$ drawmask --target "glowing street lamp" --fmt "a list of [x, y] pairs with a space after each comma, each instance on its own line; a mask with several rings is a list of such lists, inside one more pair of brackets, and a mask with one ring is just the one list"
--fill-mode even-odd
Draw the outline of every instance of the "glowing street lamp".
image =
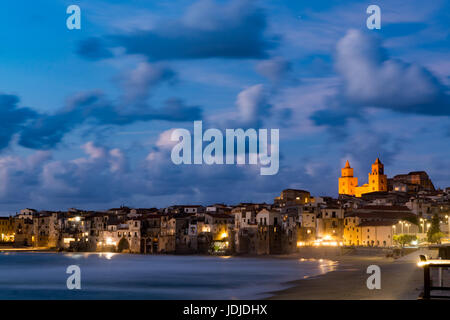
[[445, 218], [447, 218], [448, 222], [447, 220], [447, 230], [450, 236], [450, 216], [448, 215], [446, 215]]

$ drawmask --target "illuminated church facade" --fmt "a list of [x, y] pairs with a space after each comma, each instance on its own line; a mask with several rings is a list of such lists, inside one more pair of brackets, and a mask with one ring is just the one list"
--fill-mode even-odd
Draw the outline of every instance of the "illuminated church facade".
[[368, 183], [358, 187], [358, 178], [353, 176], [353, 168], [351, 168], [348, 159], [344, 168], [341, 169], [341, 176], [339, 179], [339, 194], [349, 195], [359, 197], [366, 193], [376, 192], [381, 191], [388, 191], [388, 184], [387, 177], [384, 173], [384, 166], [378, 158], [372, 165], [372, 169], [368, 176]]

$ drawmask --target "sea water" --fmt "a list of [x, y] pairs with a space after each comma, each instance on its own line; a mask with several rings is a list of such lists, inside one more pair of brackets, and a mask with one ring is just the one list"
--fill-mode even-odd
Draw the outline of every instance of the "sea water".
[[[280, 290], [288, 286], [287, 282], [319, 275], [334, 270], [336, 264], [327, 260], [316, 260], [269, 258], [199, 256], [143, 255], [104, 253], [55, 253], [3, 252], [0, 256], [0, 299], [260, 299], [270, 296], [273, 291]], [[66, 282], [69, 275], [65, 272], [69, 265], [79, 265], [81, 272], [81, 289], [68, 290]]]

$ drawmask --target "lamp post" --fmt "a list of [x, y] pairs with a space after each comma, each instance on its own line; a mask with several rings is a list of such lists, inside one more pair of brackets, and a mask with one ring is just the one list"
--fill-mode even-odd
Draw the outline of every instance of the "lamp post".
[[448, 215], [446, 215], [445, 218], [447, 218], [448, 222], [447, 220], [447, 229], [449, 236], [450, 234], [450, 216]]

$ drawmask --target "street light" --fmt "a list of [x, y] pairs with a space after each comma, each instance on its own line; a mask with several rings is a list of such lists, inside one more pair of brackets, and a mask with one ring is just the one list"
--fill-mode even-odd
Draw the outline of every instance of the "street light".
[[447, 215], [444, 217], [448, 219], [447, 224], [447, 229], [449, 236], [450, 234], [450, 216], [448, 215]]

